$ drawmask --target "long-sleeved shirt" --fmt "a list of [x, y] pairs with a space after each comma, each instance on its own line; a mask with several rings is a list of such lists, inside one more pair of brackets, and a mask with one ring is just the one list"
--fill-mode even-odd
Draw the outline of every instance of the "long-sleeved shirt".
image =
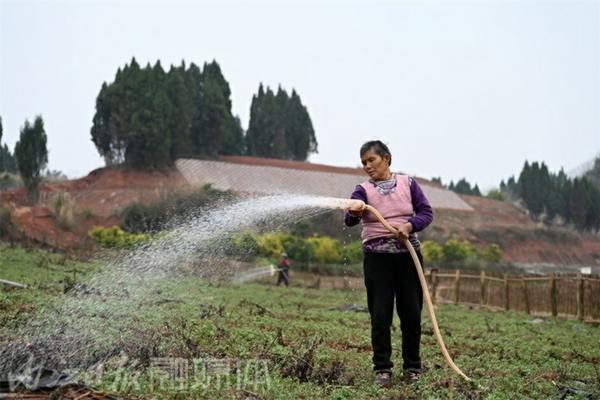
[[[411, 198], [415, 215], [408, 220], [413, 226], [413, 233], [419, 232], [426, 228], [433, 220], [433, 210], [419, 185], [415, 179], [409, 178]], [[392, 237], [382, 238], [373, 239], [363, 244], [363, 248], [365, 252], [402, 252], [406, 250], [402, 242]], [[367, 194], [365, 190], [361, 185], [357, 185], [351, 195], [351, 199], [361, 200], [368, 204]], [[345, 225], [350, 226], [357, 225], [361, 220], [361, 216], [354, 215], [346, 211], [344, 218]], [[420, 244], [415, 234], [411, 234], [409, 238], [414, 247], [419, 247]], [[374, 181], [369, 183], [375, 185]]]

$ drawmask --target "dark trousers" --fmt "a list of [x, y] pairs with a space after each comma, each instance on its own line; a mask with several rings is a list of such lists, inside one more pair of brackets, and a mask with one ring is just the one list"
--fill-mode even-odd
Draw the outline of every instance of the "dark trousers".
[[289, 286], [289, 274], [288, 276], [289, 270], [287, 269], [282, 269], [278, 272], [278, 276], [277, 285], [278, 287], [282, 282], [287, 286]]
[[[394, 308], [394, 299], [400, 321], [402, 336], [402, 347], [403, 369], [421, 370], [420, 347], [421, 325], [421, 315], [423, 296], [417, 273], [411, 255], [407, 253], [364, 253], [364, 273], [367, 296], [368, 307], [371, 318], [371, 338], [372, 342], [374, 370], [392, 369], [393, 365], [391, 358], [391, 330]], [[423, 261], [421, 254], [416, 252], [422, 265]]]

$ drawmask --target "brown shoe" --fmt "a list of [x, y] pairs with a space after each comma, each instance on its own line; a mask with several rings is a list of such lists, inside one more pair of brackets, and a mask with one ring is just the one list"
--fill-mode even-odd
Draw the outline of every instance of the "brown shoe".
[[374, 384], [385, 388], [389, 388], [391, 385], [391, 379], [392, 375], [391, 371], [387, 370], [382, 370], [380, 371], [376, 371], [375, 374]]

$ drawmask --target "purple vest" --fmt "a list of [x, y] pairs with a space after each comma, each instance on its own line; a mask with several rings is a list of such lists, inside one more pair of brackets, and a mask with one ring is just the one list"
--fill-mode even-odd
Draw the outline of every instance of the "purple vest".
[[[368, 181], [361, 183], [361, 186], [365, 189], [367, 197], [367, 203], [377, 209], [388, 222], [393, 226], [397, 226], [408, 221], [414, 215], [414, 211], [410, 188], [409, 177], [405, 175], [395, 175], [397, 181], [395, 191], [386, 195], [379, 193], [377, 186]], [[362, 218], [362, 233], [361, 235], [363, 243], [376, 238], [387, 237], [393, 237], [393, 234], [386, 229], [371, 213], [365, 212]]]

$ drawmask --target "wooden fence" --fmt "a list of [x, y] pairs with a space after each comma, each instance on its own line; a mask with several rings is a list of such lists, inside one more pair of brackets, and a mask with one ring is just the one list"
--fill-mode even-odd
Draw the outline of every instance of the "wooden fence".
[[426, 274], [433, 302], [476, 305], [493, 309], [514, 310], [536, 315], [574, 317], [580, 320], [593, 321], [600, 321], [600, 277], [585, 276], [581, 274], [554, 274], [543, 276], [524, 276], [504, 275], [502, 278], [488, 275], [483, 271], [478, 274], [467, 274], [457, 270], [450, 272], [441, 272], [433, 270]]
[[[497, 310], [514, 310], [533, 315], [546, 316], [558, 316], [596, 322], [600, 321], [600, 277], [577, 274], [556, 274], [541, 276], [522, 276], [516, 275], [492, 276], [482, 272], [475, 274], [464, 273], [460, 270], [445, 271], [427, 270], [426, 277], [433, 302], [475, 305]], [[364, 290], [364, 279], [360, 277], [321, 276], [300, 272], [293, 272], [292, 280], [303, 286], [318, 289]]]

